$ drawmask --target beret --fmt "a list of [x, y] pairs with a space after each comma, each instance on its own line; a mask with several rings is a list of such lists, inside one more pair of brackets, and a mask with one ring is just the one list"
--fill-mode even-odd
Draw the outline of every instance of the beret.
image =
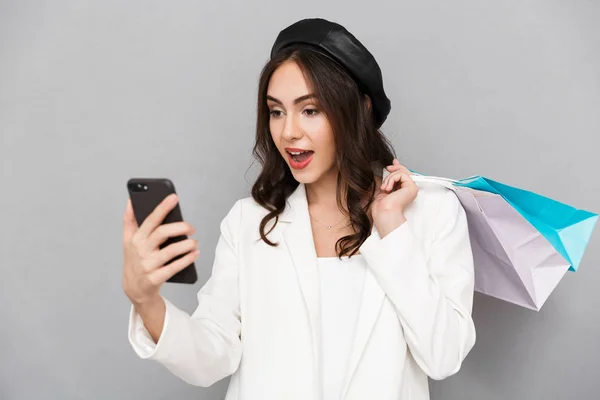
[[321, 18], [302, 19], [282, 30], [278, 35], [271, 49], [271, 59], [279, 51], [288, 47], [308, 48], [325, 56], [344, 68], [358, 85], [359, 89], [370, 97], [374, 114], [376, 128], [380, 127], [386, 119], [391, 109], [391, 103], [385, 94], [381, 70], [373, 55], [362, 45], [360, 41], [341, 25]]

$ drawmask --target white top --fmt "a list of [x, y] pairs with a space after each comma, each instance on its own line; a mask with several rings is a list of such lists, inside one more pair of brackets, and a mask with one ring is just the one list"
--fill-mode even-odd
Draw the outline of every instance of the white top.
[[323, 388], [323, 400], [340, 400], [343, 386], [347, 371], [350, 351], [354, 336], [355, 328], [360, 306], [366, 268], [366, 262], [361, 254], [350, 257], [344, 256], [341, 261], [338, 257], [318, 257], [321, 292], [322, 322], [322, 354]]

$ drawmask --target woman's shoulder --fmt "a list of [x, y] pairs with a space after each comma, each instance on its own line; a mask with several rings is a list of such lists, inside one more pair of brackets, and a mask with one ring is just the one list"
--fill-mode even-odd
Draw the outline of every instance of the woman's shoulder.
[[231, 220], [237, 220], [246, 222], [250, 220], [259, 220], [263, 218], [269, 212], [265, 208], [258, 204], [252, 196], [246, 196], [248, 197], [243, 197], [236, 200], [233, 203], [230, 207], [228, 212], [225, 218]]
[[252, 196], [249, 196], [238, 199], [236, 203], [237, 205], [239, 202], [239, 206], [244, 211], [245, 216], [261, 218], [267, 214], [268, 210], [256, 202], [256, 200]]
[[419, 189], [417, 196], [413, 203], [407, 211], [411, 210], [414, 215], [430, 223], [439, 222], [442, 220], [455, 217], [462, 207], [460, 202], [453, 190], [439, 184], [426, 182], [416, 182]]
[[438, 183], [416, 181], [418, 182], [415, 182], [419, 189], [418, 196], [420, 200], [429, 203], [436, 203], [452, 201], [452, 199], [456, 199], [456, 196], [452, 190]]

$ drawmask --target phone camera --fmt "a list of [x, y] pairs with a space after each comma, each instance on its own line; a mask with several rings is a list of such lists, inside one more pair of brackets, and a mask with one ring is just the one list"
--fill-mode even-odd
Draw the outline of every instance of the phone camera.
[[140, 183], [130, 183], [129, 186], [130, 190], [135, 192], [148, 191], [148, 187], [146, 184]]

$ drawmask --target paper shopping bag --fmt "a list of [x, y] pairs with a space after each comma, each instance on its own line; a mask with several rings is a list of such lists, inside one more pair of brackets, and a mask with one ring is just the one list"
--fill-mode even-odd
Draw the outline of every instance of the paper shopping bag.
[[412, 175], [413, 180], [444, 185], [454, 191], [466, 212], [475, 265], [475, 290], [479, 292], [531, 309], [539, 311], [568, 269], [576, 272], [598, 217], [597, 214], [578, 209], [532, 192], [510, 186], [479, 176], [460, 180], [418, 175]]

